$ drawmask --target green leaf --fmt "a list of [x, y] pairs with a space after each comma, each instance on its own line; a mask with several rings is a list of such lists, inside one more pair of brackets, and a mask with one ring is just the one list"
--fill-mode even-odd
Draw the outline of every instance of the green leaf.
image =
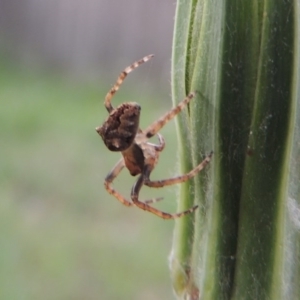
[[300, 292], [300, 174], [300, 127], [299, 78], [300, 64], [299, 57], [300, 11], [298, 2], [285, 0], [245, 1], [208, 0], [196, 1], [178, 1], [177, 7], [173, 51], [172, 80], [174, 103], [178, 103], [191, 91], [198, 91], [197, 96], [177, 120], [179, 151], [182, 172], [187, 172], [202, 161], [204, 155], [214, 150], [213, 160], [208, 167], [188, 183], [181, 186], [179, 196], [179, 210], [185, 209], [195, 203], [200, 206], [195, 215], [182, 218], [176, 222], [171, 259], [171, 271], [174, 289], [179, 299], [296, 299]]

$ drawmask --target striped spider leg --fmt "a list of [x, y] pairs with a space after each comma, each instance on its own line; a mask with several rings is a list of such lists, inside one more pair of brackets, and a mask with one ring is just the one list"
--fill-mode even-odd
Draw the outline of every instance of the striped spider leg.
[[[197, 205], [183, 212], [170, 214], [159, 210], [149, 205], [160, 200], [163, 198], [154, 198], [143, 202], [139, 200], [139, 193], [143, 185], [158, 188], [184, 182], [192, 178], [206, 166], [210, 161], [212, 156], [212, 152], [196, 167], [188, 173], [180, 176], [164, 180], [154, 181], [150, 181], [150, 174], [155, 167], [159, 158], [159, 153], [165, 148], [165, 141], [159, 131], [165, 124], [176, 116], [195, 96], [194, 92], [191, 93], [175, 107], [149, 126], [144, 130], [139, 129], [140, 107], [136, 102], [126, 102], [114, 108], [111, 106], [111, 100], [113, 96], [119, 88], [128, 74], [140, 65], [153, 57], [153, 55], [149, 55], [134, 63], [121, 72], [115, 84], [106, 95], [104, 104], [109, 114], [107, 119], [102, 126], [97, 127], [96, 130], [103, 140], [109, 150], [122, 153], [122, 157], [105, 179], [104, 185], [107, 191], [126, 206], [136, 206], [144, 210], [152, 213], [164, 219], [172, 219], [181, 217], [191, 213], [197, 209]], [[131, 190], [131, 202], [124, 197], [112, 187], [113, 180], [117, 177], [125, 166], [132, 176], [140, 175]], [[155, 135], [158, 137], [159, 143], [154, 145], [147, 140]]]

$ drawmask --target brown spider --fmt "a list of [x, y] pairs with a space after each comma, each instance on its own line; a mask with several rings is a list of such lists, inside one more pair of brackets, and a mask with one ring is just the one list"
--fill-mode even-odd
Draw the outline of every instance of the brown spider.
[[[165, 142], [163, 137], [158, 132], [164, 125], [178, 114], [191, 100], [195, 96], [195, 92], [191, 93], [175, 107], [149, 126], [144, 130], [139, 129], [139, 120], [141, 107], [136, 102], [127, 102], [120, 105], [116, 108], [112, 108], [111, 101], [113, 96], [119, 88], [128, 74], [143, 63], [151, 59], [154, 55], [148, 55], [129, 66], [120, 74], [115, 84], [106, 95], [104, 104], [109, 114], [107, 119], [102, 126], [97, 127], [96, 130], [103, 140], [108, 149], [112, 151], [119, 151], [123, 156], [108, 175], [106, 176], [104, 184], [107, 191], [114, 196], [123, 204], [127, 206], [136, 206], [146, 211], [148, 211], [164, 219], [174, 219], [191, 213], [197, 209], [198, 205], [179, 213], [172, 214], [163, 212], [149, 205], [151, 203], [161, 200], [162, 198], [153, 199], [142, 202], [138, 199], [140, 190], [143, 185], [150, 187], [158, 188], [184, 182], [193, 177], [207, 165], [210, 161], [212, 156], [212, 152], [195, 168], [188, 173], [180, 176], [164, 180], [154, 181], [150, 181], [150, 174], [158, 162], [159, 154], [165, 147]], [[124, 167], [126, 166], [132, 176], [140, 175], [131, 190], [131, 202], [126, 199], [112, 187], [112, 182]], [[149, 143], [147, 140], [155, 135], [157, 135], [160, 144]]]

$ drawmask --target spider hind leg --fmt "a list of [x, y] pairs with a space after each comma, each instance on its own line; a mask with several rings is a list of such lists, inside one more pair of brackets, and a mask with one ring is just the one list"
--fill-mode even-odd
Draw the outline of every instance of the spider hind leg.
[[[132, 207], [134, 204], [121, 195], [121, 194], [112, 187], [112, 183], [115, 178], [117, 177], [124, 167], [125, 166], [124, 161], [122, 158], [115, 166], [112, 170], [106, 177], [104, 183], [104, 185], [108, 193], [112, 195], [124, 205], [128, 207]], [[162, 200], [164, 198], [160, 197], [157, 197], [159, 198], [154, 198], [146, 200], [144, 202], [148, 204], [155, 203]]]
[[163, 219], [172, 219], [179, 218], [183, 216], [187, 215], [195, 211], [198, 207], [198, 205], [196, 205], [189, 209], [185, 211], [178, 213], [172, 213], [174, 214], [164, 212], [155, 208], [151, 206], [146, 202], [142, 202], [138, 199], [139, 197], [139, 193], [141, 188], [144, 184], [145, 180], [145, 178], [149, 178], [150, 171], [149, 173], [150, 167], [148, 170], [147, 166], [144, 170], [144, 172], [140, 175], [138, 179], [132, 188], [131, 197], [132, 200], [135, 205], [139, 208], [152, 213], [157, 216]]
[[204, 169], [207, 164], [211, 161], [211, 158], [213, 154], [212, 150], [209, 155], [205, 157], [205, 159], [197, 166], [189, 172], [185, 174], [178, 176], [172, 178], [154, 181], [151, 181], [148, 177], [145, 181], [144, 184], [149, 187], [158, 188], [162, 188], [162, 187], [181, 183], [185, 182], [190, 179], [197, 175], [200, 171]]

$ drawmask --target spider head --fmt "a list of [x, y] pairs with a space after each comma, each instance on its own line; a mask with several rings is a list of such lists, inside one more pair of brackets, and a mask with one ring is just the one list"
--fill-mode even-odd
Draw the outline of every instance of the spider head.
[[103, 140], [108, 149], [112, 151], [123, 151], [129, 148], [132, 144], [139, 129], [140, 106], [136, 103], [132, 102], [128, 102], [120, 105], [114, 109], [110, 112], [109, 116], [102, 126], [97, 127], [96, 130]]

